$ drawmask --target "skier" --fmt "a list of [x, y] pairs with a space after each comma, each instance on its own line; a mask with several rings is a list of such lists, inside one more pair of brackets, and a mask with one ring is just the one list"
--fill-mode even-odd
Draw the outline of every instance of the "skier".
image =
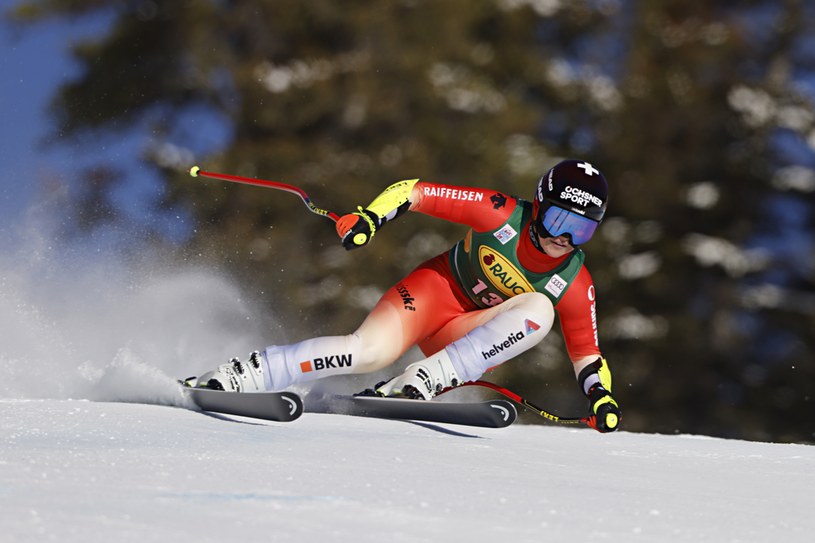
[[384, 396], [430, 399], [443, 389], [480, 378], [482, 374], [533, 347], [550, 332], [556, 311], [579, 386], [590, 402], [589, 424], [601, 433], [618, 429], [621, 411], [611, 392], [611, 372], [599, 349], [593, 280], [584, 264], [585, 255], [579, 247], [589, 241], [605, 214], [609, 190], [604, 175], [587, 161], [565, 160], [552, 167], [539, 181], [532, 203], [494, 190], [445, 185], [414, 179], [393, 183], [366, 207], [341, 217], [335, 225], [344, 247], [349, 250], [367, 245], [386, 223], [412, 211], [467, 225], [472, 229], [448, 251], [423, 263], [387, 291], [355, 332], [341, 336], [319, 337], [288, 345], [274, 345], [252, 353], [246, 362], [235, 359], [187, 383], [192, 386], [242, 392], [283, 390], [291, 385], [335, 375], [374, 372], [392, 364], [413, 345], [418, 345], [426, 357], [409, 365], [401, 375], [376, 385], [369, 393]]

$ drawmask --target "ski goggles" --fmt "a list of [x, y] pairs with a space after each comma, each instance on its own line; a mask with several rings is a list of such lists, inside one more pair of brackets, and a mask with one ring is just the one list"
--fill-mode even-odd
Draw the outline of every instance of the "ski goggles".
[[571, 238], [571, 244], [575, 246], [588, 242], [594, 234], [599, 222], [576, 213], [557, 206], [548, 202], [543, 205], [547, 208], [539, 215], [539, 225], [552, 237], [556, 237], [568, 234]]

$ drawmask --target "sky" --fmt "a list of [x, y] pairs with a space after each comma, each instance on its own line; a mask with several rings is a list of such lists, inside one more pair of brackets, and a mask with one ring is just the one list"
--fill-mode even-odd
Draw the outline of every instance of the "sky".
[[[148, 169], [140, 159], [145, 143], [142, 137], [118, 134], [114, 137], [88, 138], [79, 147], [69, 140], [53, 144], [45, 141], [53, 135], [54, 123], [47, 108], [61, 85], [77, 75], [77, 67], [70, 55], [71, 44], [108, 27], [103, 17], [90, 17], [79, 21], [61, 20], [41, 23], [21, 32], [12, 32], [7, 24], [0, 24], [0, 42], [4, 50], [0, 67], [5, 75], [0, 81], [0, 116], [3, 128], [0, 137], [0, 162], [4, 168], [0, 190], [0, 232], [5, 232], [0, 247], [14, 242], [16, 237], [14, 224], [23, 220], [25, 215], [37, 212], [38, 203], [50, 199], [52, 191], [73, 186], [73, 181], [82, 170], [97, 163], [100, 157], [119, 167], [139, 174], [131, 176], [118, 195], [120, 208], [137, 220], [155, 223], [164, 221], [163, 230], [174, 230], [174, 216], [160, 217], [149, 205], [159, 186], [155, 172]], [[187, 226], [179, 225], [178, 230], [184, 230]]]
[[58, 170], [60, 157], [51, 152], [38, 148], [38, 142], [47, 135], [48, 123], [46, 109], [49, 99], [58, 83], [70, 75], [71, 68], [64, 50], [66, 40], [72, 35], [71, 26], [64, 24], [47, 24], [41, 30], [48, 30], [15, 37], [5, 24], [0, 24], [0, 41], [4, 51], [0, 59], [4, 76], [0, 80], [0, 116], [3, 128], [0, 144], [0, 161], [3, 165], [3, 181], [0, 187], [0, 211], [4, 217], [3, 222], [13, 219], [30, 201], [36, 189], [34, 180], [46, 172]]

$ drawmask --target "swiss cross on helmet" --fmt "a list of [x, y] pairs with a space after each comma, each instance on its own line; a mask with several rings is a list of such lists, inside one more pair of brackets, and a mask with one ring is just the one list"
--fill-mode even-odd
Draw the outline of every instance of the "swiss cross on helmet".
[[608, 184], [602, 173], [587, 161], [565, 160], [554, 166], [539, 180], [533, 205], [534, 219], [533, 225], [538, 233], [546, 237], [556, 237], [568, 234], [573, 245], [579, 245], [588, 241], [592, 236], [597, 226], [602, 220], [606, 210], [608, 197]]

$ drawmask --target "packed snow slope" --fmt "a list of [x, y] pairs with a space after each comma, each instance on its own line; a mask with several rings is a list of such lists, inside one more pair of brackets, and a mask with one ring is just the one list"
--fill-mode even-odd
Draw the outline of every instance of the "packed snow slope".
[[600, 435], [590, 430], [516, 425], [507, 429], [490, 430], [308, 413], [293, 423], [274, 423], [206, 414], [168, 406], [65, 400], [5, 400], [0, 401], [3, 438], [0, 450], [0, 542], [76, 541], [86, 543], [169, 541], [221, 542], [228, 541], [344, 541], [355, 542], [478, 541], [489, 542], [592, 541], [781, 542], [810, 541], [814, 529], [812, 492], [815, 482], [815, 450], [811, 446], [733, 441], [701, 437], [631, 434]]
[[[604, 436], [589, 429], [515, 425], [507, 429], [491, 430], [308, 413], [293, 423], [274, 423], [205, 414], [189, 409], [174, 379], [204, 371], [232, 356], [275, 342], [295, 339], [310, 331], [277, 326], [257, 308], [254, 299], [217, 274], [202, 269], [164, 270], [154, 262], [123, 265], [102, 261], [96, 252], [76, 258], [54, 257], [59, 245], [46, 239], [27, 241], [19, 253], [0, 252], [0, 523], [0, 542], [289, 542], [539, 542], [543, 541], [810, 542], [814, 531], [815, 446], [732, 441], [701, 437], [618, 433]], [[339, 378], [321, 384], [336, 392], [348, 392], [377, 380], [378, 375], [356, 383]]]

